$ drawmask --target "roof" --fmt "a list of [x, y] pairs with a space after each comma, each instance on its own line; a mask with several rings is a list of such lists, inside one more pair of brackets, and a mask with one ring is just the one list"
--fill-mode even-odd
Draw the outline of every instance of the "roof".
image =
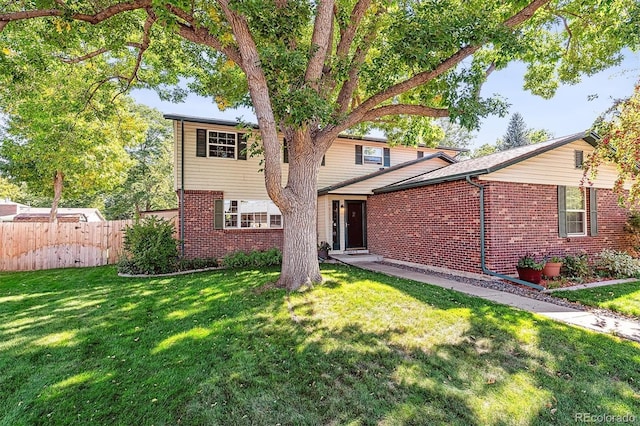
[[374, 194], [391, 192], [439, 183], [464, 179], [494, 172], [570, 143], [582, 139], [595, 147], [598, 135], [588, 132], [581, 132], [575, 134], [535, 144], [523, 146], [477, 158], [461, 161], [425, 174], [374, 190]]
[[[241, 125], [247, 125], [253, 129], [257, 129], [258, 125], [254, 123], [242, 123], [235, 121], [222, 120], [210, 118], [190, 116], [175, 114], [164, 114], [163, 117], [169, 120], [184, 121], [196, 123], [219, 125], [222, 126], [237, 127]], [[344, 134], [340, 134], [339, 137], [343, 139], [360, 140], [368, 142], [383, 143], [387, 144], [387, 139], [367, 136], [361, 136]], [[435, 149], [445, 149], [451, 151], [466, 152], [470, 151], [468, 149], [453, 147], [439, 146]]]
[[372, 173], [366, 175], [360, 176], [346, 180], [318, 190], [318, 195], [324, 195], [343, 187], [351, 185], [385, 174], [425, 161], [437, 158], [439, 158], [450, 163], [451, 164], [457, 161], [443, 152], [437, 152], [432, 154], [424, 156], [424, 157], [398, 164], [391, 167], [384, 168]]

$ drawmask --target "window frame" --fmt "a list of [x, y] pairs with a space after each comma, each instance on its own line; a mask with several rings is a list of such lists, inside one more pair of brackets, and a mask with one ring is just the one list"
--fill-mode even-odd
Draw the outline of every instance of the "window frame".
[[[283, 229], [283, 219], [282, 214], [274, 203], [270, 200], [251, 200], [229, 199], [223, 199], [223, 229], [228, 230], [245, 230], [268, 229]], [[253, 203], [264, 203], [265, 210], [256, 211], [252, 211], [246, 208]]]
[[[382, 147], [363, 146], [362, 151], [362, 156], [363, 164], [378, 165], [382, 166], [384, 163], [384, 151]], [[380, 153], [375, 155], [367, 154], [367, 150], [373, 150]], [[370, 160], [373, 158], [379, 158], [379, 161], [375, 160], [375, 161]]]
[[[587, 235], [587, 218], [586, 193], [585, 188], [569, 186], [567, 186], [565, 194], [565, 218], [567, 233], [567, 237], [579, 237]], [[574, 213], [577, 213], [581, 215], [582, 219], [582, 231], [578, 233], [574, 232], [569, 232], [569, 214]], [[582, 208], [578, 209], [569, 207], [569, 191], [573, 190], [578, 190], [581, 195], [582, 201]]]
[[[238, 133], [207, 129], [207, 134], [206, 144], [207, 152], [207, 158], [216, 158], [238, 160], [238, 151], [239, 145], [238, 143], [240, 135]], [[221, 143], [211, 143], [211, 137], [212, 133], [222, 134], [227, 135], [233, 135], [234, 139], [233, 148], [233, 157], [213, 155], [211, 155], [211, 148], [216, 146], [221, 147], [229, 147], [233, 145]]]

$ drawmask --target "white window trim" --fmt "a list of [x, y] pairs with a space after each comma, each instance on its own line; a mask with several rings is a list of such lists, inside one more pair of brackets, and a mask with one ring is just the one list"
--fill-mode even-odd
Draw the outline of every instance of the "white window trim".
[[568, 233], [568, 223], [567, 226], [567, 237], [579, 237], [587, 235], [587, 223], [586, 198], [585, 188], [575, 187], [571, 187], [567, 186], [567, 193], [570, 188], [574, 189], [575, 188], [579, 189], [582, 195], [582, 209], [570, 209], [566, 200], [566, 196], [565, 194], [566, 212], [568, 218], [568, 213], [582, 213], [583, 219], [583, 231], [579, 233]]
[[[206, 144], [207, 152], [207, 158], [216, 158], [226, 160], [238, 160], [238, 146], [239, 134], [234, 132], [220, 131], [216, 130], [212, 130], [208, 129], [207, 132], [207, 141], [206, 139], [207, 145]], [[211, 143], [210, 140], [210, 135], [215, 132], [219, 134], [222, 133], [229, 135], [234, 135], [234, 154], [233, 158], [229, 157], [219, 157], [210, 155], [210, 147], [213, 146], [231, 146], [231, 145]]]
[[[363, 164], [384, 165], [384, 151], [382, 147], [363, 146], [362, 153]], [[371, 158], [376, 157], [374, 158], [379, 158], [379, 161], [367, 161], [367, 157]], [[367, 150], [372, 150], [376, 152], [376, 155], [367, 154]], [[379, 151], [379, 155], [377, 154]]]
[[[223, 213], [224, 217], [223, 225], [224, 229], [235, 230], [245, 230], [268, 229], [283, 229], [283, 220], [281, 212], [279, 210], [271, 200], [234, 200], [224, 199], [224, 209]], [[264, 226], [258, 226], [242, 227], [242, 214], [262, 214], [266, 212], [266, 222], [264, 222]], [[243, 205], [249, 202], [262, 202], [266, 203], [266, 211], [243, 211]], [[235, 216], [236, 226], [227, 226], [227, 216]], [[280, 226], [271, 226], [272, 220], [274, 216], [280, 216]], [[230, 213], [228, 209], [234, 201], [237, 207], [236, 212]]]

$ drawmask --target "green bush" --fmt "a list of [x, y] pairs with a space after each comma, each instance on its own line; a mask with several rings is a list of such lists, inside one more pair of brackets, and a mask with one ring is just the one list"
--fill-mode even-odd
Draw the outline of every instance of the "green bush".
[[606, 272], [610, 276], [618, 278], [635, 277], [640, 277], [640, 262], [628, 254], [624, 252], [615, 251], [615, 250], [604, 249], [598, 256], [596, 263], [597, 268]]
[[224, 257], [223, 262], [223, 266], [230, 268], [260, 267], [281, 265], [282, 259], [282, 255], [279, 249], [273, 248], [266, 251], [262, 251], [254, 250], [249, 253], [240, 251], [229, 254]]
[[177, 270], [178, 258], [178, 242], [174, 237], [175, 228], [172, 222], [157, 217], [150, 217], [135, 221], [133, 225], [125, 227], [124, 237], [124, 257], [118, 264], [119, 273], [142, 274], [155, 274], [168, 273]]
[[580, 255], [566, 255], [562, 261], [563, 265], [560, 273], [564, 276], [572, 278], [583, 278], [592, 275], [592, 270], [589, 261], [588, 257], [585, 253]]
[[187, 259], [183, 258], [178, 261], [177, 268], [178, 270], [183, 271], [202, 269], [214, 267], [219, 267], [217, 258], [201, 258]]

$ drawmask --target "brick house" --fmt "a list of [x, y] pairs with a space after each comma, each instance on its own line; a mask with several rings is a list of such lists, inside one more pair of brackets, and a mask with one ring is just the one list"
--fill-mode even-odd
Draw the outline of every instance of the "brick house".
[[[246, 148], [252, 142], [245, 130], [239, 130], [238, 123], [211, 119], [168, 114], [163, 117], [173, 121], [175, 151], [175, 189], [178, 195], [178, 233], [183, 243], [182, 250], [186, 257], [220, 257], [234, 251], [262, 250], [282, 246], [282, 217], [277, 207], [268, 197], [259, 158], [247, 155]], [[333, 144], [326, 154], [320, 169], [318, 185], [318, 241], [328, 241], [334, 254], [367, 249], [367, 198], [373, 194], [373, 188], [384, 186], [454, 163], [461, 149], [441, 147], [435, 148], [389, 147], [384, 139], [341, 136]], [[288, 171], [288, 153], [283, 139], [282, 162], [283, 182], [286, 182]]]
[[617, 196], [612, 190], [617, 171], [610, 165], [601, 166], [595, 179], [583, 186], [583, 161], [594, 148], [596, 141], [594, 136], [581, 133], [461, 162], [391, 185], [376, 189], [368, 201], [369, 251], [391, 259], [477, 273], [514, 274], [517, 259], [528, 252], [541, 256], [585, 253], [594, 255], [604, 248], [621, 249], [625, 246], [624, 226], [628, 212], [617, 204]]
[[[540, 256], [581, 252], [596, 253], [605, 248], [623, 249], [624, 245], [623, 227], [628, 213], [618, 206], [612, 190], [616, 175], [615, 167], [603, 164], [596, 179], [584, 189], [581, 184], [583, 177], [582, 162], [595, 147], [595, 136], [581, 133], [466, 161], [457, 161], [458, 148], [429, 148], [389, 147], [384, 139], [339, 137], [327, 152], [320, 170], [318, 189], [317, 239], [329, 243], [334, 254], [366, 251], [392, 259], [469, 272], [513, 274], [517, 257], [532, 252]], [[165, 114], [173, 122], [175, 139], [175, 188], [179, 197], [178, 228], [186, 257], [220, 257], [237, 250], [265, 249], [282, 246], [282, 216], [267, 195], [259, 159], [246, 155], [245, 148], [250, 143], [234, 122]], [[284, 183], [287, 176], [287, 150], [283, 140], [282, 162]]]

